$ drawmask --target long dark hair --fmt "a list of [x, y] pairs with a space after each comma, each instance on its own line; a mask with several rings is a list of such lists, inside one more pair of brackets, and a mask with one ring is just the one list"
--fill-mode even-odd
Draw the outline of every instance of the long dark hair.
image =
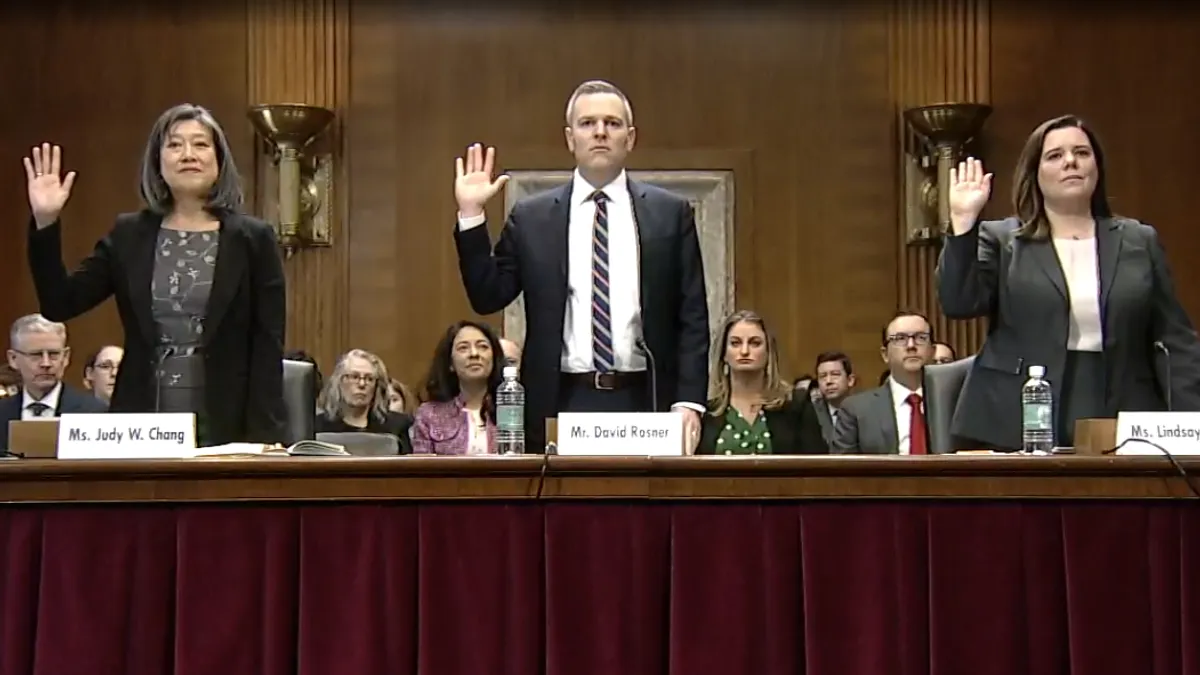
[[1106, 190], [1106, 172], [1104, 151], [1096, 134], [1081, 118], [1073, 115], [1064, 115], [1042, 123], [1029, 136], [1021, 152], [1014, 172], [1013, 187], [1013, 209], [1021, 224], [1016, 233], [1019, 238], [1041, 240], [1049, 239], [1050, 231], [1042, 192], [1038, 181], [1038, 174], [1046, 136], [1053, 131], [1066, 128], [1079, 128], [1087, 137], [1091, 145], [1096, 165], [1097, 177], [1090, 203], [1091, 217], [1096, 218], [1113, 216]]
[[459, 332], [464, 328], [470, 327], [479, 330], [487, 338], [492, 350], [492, 368], [488, 378], [487, 394], [481, 411], [485, 420], [494, 418], [494, 394], [503, 380], [503, 350], [497, 333], [486, 324], [468, 320], [464, 320], [452, 324], [439, 341], [434, 352], [422, 395], [422, 401], [448, 402], [455, 399], [461, 392], [459, 380], [453, 368], [452, 354], [455, 340]]

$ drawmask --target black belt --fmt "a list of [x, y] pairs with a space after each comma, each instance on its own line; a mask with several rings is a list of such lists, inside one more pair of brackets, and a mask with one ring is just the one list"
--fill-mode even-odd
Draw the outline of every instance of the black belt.
[[562, 373], [562, 379], [564, 383], [580, 386], [599, 391], [609, 391], [644, 386], [646, 379], [646, 371], [613, 371], [615, 372]]

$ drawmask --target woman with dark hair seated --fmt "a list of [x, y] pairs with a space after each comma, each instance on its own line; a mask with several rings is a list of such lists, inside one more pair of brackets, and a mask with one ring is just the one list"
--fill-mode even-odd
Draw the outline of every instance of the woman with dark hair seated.
[[696, 454], [825, 454], [829, 449], [823, 438], [818, 418], [807, 389], [798, 389], [784, 381], [779, 373], [777, 344], [761, 317], [752, 312], [742, 310], [725, 319], [719, 340], [713, 341], [708, 411], [702, 421], [702, 431]]
[[412, 451], [408, 431], [413, 421], [410, 416], [388, 410], [389, 379], [385, 364], [376, 354], [354, 348], [341, 357], [323, 390], [314, 429], [319, 433], [336, 433], [359, 432], [395, 435], [399, 442], [399, 454], [408, 454]]
[[417, 454], [464, 455], [496, 453], [494, 392], [502, 381], [502, 370], [495, 362], [503, 353], [499, 338], [493, 330], [484, 324], [471, 321], [460, 321], [450, 327], [437, 345], [423, 394], [423, 402], [417, 410], [412, 430], [413, 452]]

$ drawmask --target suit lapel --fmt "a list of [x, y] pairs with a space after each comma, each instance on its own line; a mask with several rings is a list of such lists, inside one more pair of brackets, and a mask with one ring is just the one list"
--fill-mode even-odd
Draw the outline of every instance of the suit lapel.
[[646, 267], [648, 263], [642, 254], [646, 232], [655, 228], [657, 224], [647, 200], [647, 192], [644, 185], [639, 182], [627, 178], [627, 184], [631, 199], [632, 212], [637, 240], [637, 255], [639, 275], [639, 296], [643, 308], [646, 304], [647, 292], [646, 283], [650, 275]]
[[555, 281], [556, 285], [564, 289], [564, 294], [568, 288], [569, 258], [569, 242], [570, 208], [572, 196], [572, 182], [569, 182], [561, 188], [552, 203], [548, 219], [549, 223], [546, 234], [551, 251], [557, 251], [560, 259], [560, 264], [559, 268], [560, 278]]
[[163, 218], [146, 210], [142, 217], [137, 231], [132, 241], [127, 275], [131, 309], [136, 315], [138, 326], [147, 345], [153, 347], [157, 341], [152, 309], [152, 287], [158, 236]]
[[1097, 220], [1096, 226], [1097, 252], [1100, 284], [1101, 288], [1100, 299], [1100, 307], [1102, 315], [1102, 326], [1109, 296], [1114, 280], [1123, 240], [1118, 222], [1112, 218], [1102, 218]]
[[242, 232], [242, 218], [235, 214], [221, 216], [217, 257], [215, 265], [213, 284], [206, 306], [204, 324], [203, 343], [207, 346], [216, 332], [237, 291], [247, 264], [246, 249]]
[[877, 391], [876, 402], [878, 414], [882, 422], [880, 428], [883, 434], [883, 446], [887, 454], [899, 454], [899, 439], [896, 421], [895, 404], [892, 398], [890, 385], [886, 384]]
[[1027, 241], [1019, 243], [1047, 276], [1055, 288], [1064, 299], [1068, 298], [1065, 279], [1057, 253], [1051, 240], [1043, 241]]

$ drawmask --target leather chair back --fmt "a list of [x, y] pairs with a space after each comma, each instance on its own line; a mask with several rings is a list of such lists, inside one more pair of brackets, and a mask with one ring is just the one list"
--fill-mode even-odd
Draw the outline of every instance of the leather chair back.
[[960, 395], [974, 363], [975, 355], [948, 363], [927, 365], [923, 370], [923, 389], [925, 397], [926, 424], [929, 437], [929, 454], [943, 454], [966, 448], [957, 448], [951, 432], [951, 426]]
[[289, 446], [302, 440], [313, 440], [315, 426], [317, 389], [315, 367], [312, 363], [284, 359], [283, 364], [283, 394], [287, 419], [286, 420], [284, 445]]

